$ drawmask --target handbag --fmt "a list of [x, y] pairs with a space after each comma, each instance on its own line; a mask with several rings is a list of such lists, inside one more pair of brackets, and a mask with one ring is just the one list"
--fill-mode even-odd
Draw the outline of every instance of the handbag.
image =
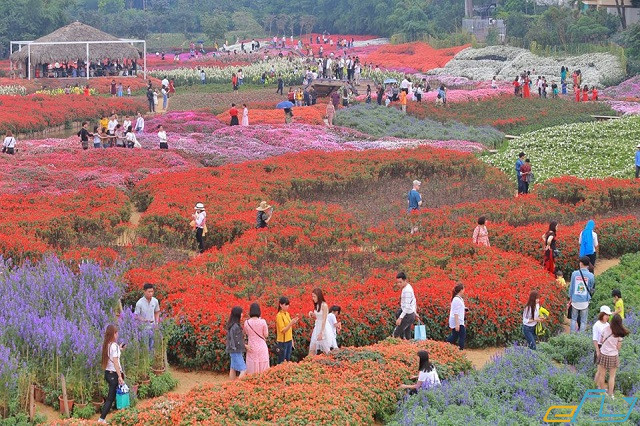
[[427, 340], [426, 335], [426, 325], [422, 324], [420, 320], [418, 320], [418, 324], [414, 328], [414, 340], [421, 341]]
[[[276, 341], [276, 343], [272, 345], [269, 349], [270, 351], [276, 355], [279, 355], [282, 349], [278, 346]], [[247, 321], [246, 323], [252, 331], [266, 343], [267, 343], [266, 339], [255, 331], [252, 327]], [[268, 343], [267, 346], [269, 347]]]

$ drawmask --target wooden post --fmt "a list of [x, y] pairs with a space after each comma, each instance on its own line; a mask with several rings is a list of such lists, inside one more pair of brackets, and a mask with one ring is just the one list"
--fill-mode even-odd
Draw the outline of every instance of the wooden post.
[[29, 388], [29, 421], [33, 421], [35, 417], [35, 385], [31, 384]]
[[69, 409], [68, 404], [68, 399], [67, 395], [66, 382], [64, 374], [61, 374], [61, 384], [63, 400], [62, 401], [64, 405], [64, 408], [63, 406], [65, 416], [70, 417]]

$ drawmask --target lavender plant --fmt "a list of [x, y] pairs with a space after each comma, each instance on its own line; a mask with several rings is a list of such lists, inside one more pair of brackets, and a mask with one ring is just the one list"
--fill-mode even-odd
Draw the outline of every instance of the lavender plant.
[[135, 320], [130, 309], [116, 316], [119, 301], [124, 289], [121, 278], [122, 267], [104, 268], [92, 263], [84, 263], [72, 268], [53, 256], [48, 256], [39, 263], [27, 263], [15, 268], [10, 261], [0, 260], [0, 401], [9, 401], [16, 398], [16, 378], [19, 372], [24, 370], [38, 382], [51, 389], [59, 389], [59, 374], [65, 374], [71, 396], [84, 402], [90, 397], [101, 372], [101, 347], [104, 330], [109, 323], [117, 323], [120, 327], [120, 340], [135, 350], [140, 342], [140, 323]]

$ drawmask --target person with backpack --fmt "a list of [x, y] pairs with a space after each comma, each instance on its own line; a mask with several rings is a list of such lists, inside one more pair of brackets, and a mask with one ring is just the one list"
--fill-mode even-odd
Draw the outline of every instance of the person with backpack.
[[[595, 290], [595, 276], [589, 271], [590, 261], [588, 257], [584, 256], [580, 258], [579, 269], [573, 272], [571, 276], [571, 280], [569, 288], [569, 304], [571, 307], [571, 332], [578, 332], [578, 327], [582, 328], [587, 326], [588, 310], [590, 301]], [[578, 316], [580, 321], [580, 326], [578, 326]]]

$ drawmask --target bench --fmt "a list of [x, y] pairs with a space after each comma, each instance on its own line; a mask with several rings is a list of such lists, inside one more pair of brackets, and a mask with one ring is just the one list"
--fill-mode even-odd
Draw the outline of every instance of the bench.
[[591, 115], [591, 117], [598, 121], [610, 120], [615, 119], [619, 119], [622, 117], [616, 116], [598, 115]]

